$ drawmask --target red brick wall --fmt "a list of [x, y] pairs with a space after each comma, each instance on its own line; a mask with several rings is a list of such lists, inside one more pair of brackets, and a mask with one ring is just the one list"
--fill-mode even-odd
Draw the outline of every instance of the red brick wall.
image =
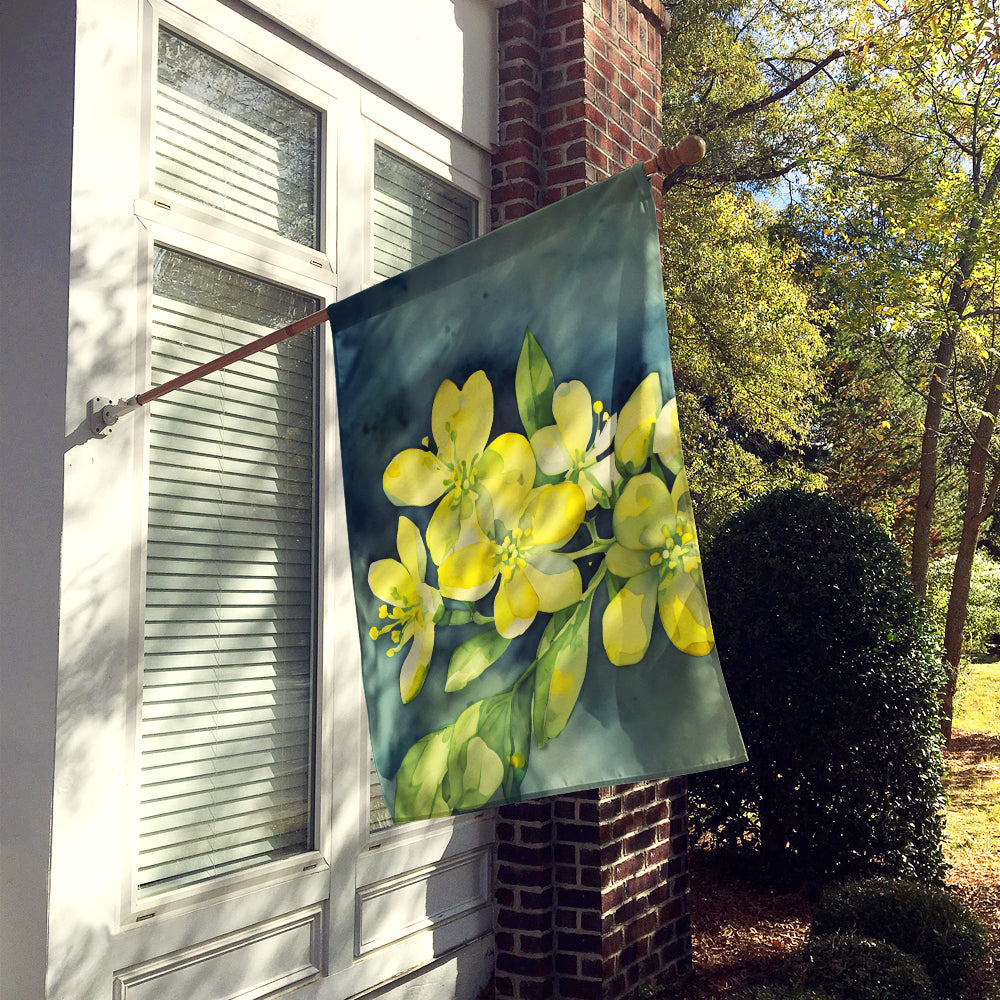
[[[632, 994], [638, 986], [680, 974], [690, 966], [690, 928], [687, 910], [687, 820], [685, 779], [604, 788], [502, 808], [497, 819], [495, 995], [513, 1000], [618, 1000]], [[495, 228], [653, 155], [659, 144], [659, 67], [662, 36], [669, 19], [660, 0], [515, 0], [499, 9], [499, 138], [493, 161], [492, 223]]]
[[574, 192], [621, 169], [652, 156], [660, 142], [659, 106], [660, 94], [659, 71], [662, 30], [668, 19], [661, 0], [517, 0], [499, 9], [499, 67], [500, 101], [498, 147], [493, 159], [493, 223], [495, 227]]

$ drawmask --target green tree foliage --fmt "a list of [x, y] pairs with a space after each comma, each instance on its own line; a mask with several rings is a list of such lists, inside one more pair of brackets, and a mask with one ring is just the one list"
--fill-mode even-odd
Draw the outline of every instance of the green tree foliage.
[[749, 197], [724, 192], [713, 196], [677, 191], [664, 227], [667, 309], [680, 417], [685, 433], [686, 459], [702, 525], [706, 533], [741, 504], [770, 486], [808, 481], [802, 458], [814, 420], [825, 349], [817, 327], [810, 319], [808, 301], [792, 269], [794, 254], [769, 235], [774, 212]]
[[[710, 142], [702, 164], [676, 172], [667, 182], [672, 191], [699, 192], [708, 200], [723, 192], [789, 200], [781, 229], [767, 224], [769, 243], [782, 248], [809, 299], [810, 319], [821, 328], [831, 356], [809, 440], [784, 453], [785, 467], [736, 463], [732, 434], [706, 437], [706, 483], [724, 492], [710, 477], [738, 472], [761, 479], [808, 469], [840, 496], [874, 513], [900, 537], [909, 534], [911, 580], [918, 593], [925, 594], [930, 559], [943, 551], [956, 554], [943, 639], [948, 676], [943, 695], [943, 730], [948, 732], [975, 551], [994, 514], [1000, 474], [994, 431], [1000, 408], [1000, 348], [997, 293], [1000, 270], [1000, 0], [792, 0], [788, 3], [711, 0], [673, 4], [675, 27], [667, 42], [664, 84], [664, 129], [669, 138], [697, 130]], [[711, 215], [706, 209], [698, 237], [712, 241]], [[723, 306], [714, 306], [701, 328], [713, 331]], [[790, 233], [797, 233], [802, 258], [788, 251]], [[717, 355], [719, 380], [724, 381], [728, 357]], [[737, 501], [755, 491], [739, 486]]]
[[906, 4], [879, 2], [861, 10], [853, 31], [864, 47], [846, 77], [824, 94], [831, 131], [816, 148], [805, 212], [824, 216], [832, 247], [826, 263], [816, 268], [817, 278], [830, 278], [845, 297], [839, 320], [872, 347], [924, 405], [911, 548], [911, 578], [918, 593], [925, 593], [934, 540], [943, 443], [951, 437], [965, 455], [955, 563], [944, 635], [948, 679], [944, 691], [944, 730], [948, 734], [974, 556], [982, 527], [992, 517], [1000, 476], [993, 445], [994, 426], [1000, 407], [1000, 343], [997, 339], [998, 238], [1000, 234], [1000, 22], [996, 0], [915, 0]]
[[900, 557], [890, 538], [867, 516], [828, 496], [780, 489], [740, 511], [719, 531], [705, 555], [705, 571], [719, 652], [750, 757], [748, 765], [691, 778], [694, 826], [726, 845], [746, 851], [774, 870], [814, 876], [885, 873], [932, 881], [942, 874], [943, 799], [937, 697], [942, 672], [921, 601], [912, 591]]
[[[963, 638], [963, 656], [970, 657], [984, 655], [990, 647], [992, 637], [1000, 635], [1000, 563], [983, 548], [978, 548], [973, 564]], [[943, 635], [955, 562], [954, 556], [941, 556], [931, 562], [929, 569], [927, 599], [932, 619]]]
[[[778, 5], [717, 2], [675, 4], [664, 66], [664, 124], [667, 135], [678, 137], [692, 130], [710, 138], [709, 155], [695, 168], [673, 174], [664, 225], [665, 284], [679, 407], [692, 489], [703, 530], [708, 536], [717, 524], [741, 504], [772, 486], [815, 481], [806, 466], [810, 430], [816, 419], [816, 402], [821, 392], [825, 348], [806, 291], [808, 284], [796, 273], [797, 245], [778, 231], [776, 211], [751, 195], [792, 171], [802, 159], [801, 130], [811, 113], [808, 97], [817, 67], [835, 60], [817, 54], [830, 31], [806, 4], [779, 9]], [[796, 38], [777, 31], [782, 18], [795, 12]]]
[[674, 25], [666, 40], [663, 86], [663, 119], [666, 136], [677, 138], [692, 130], [710, 140], [707, 156], [696, 167], [679, 172], [667, 180], [668, 187], [681, 182], [700, 189], [719, 190], [737, 185], [755, 191], [765, 190], [809, 164], [812, 146], [823, 132], [823, 104], [818, 100], [831, 73], [848, 52], [839, 42], [850, 16], [844, 5], [823, 0], [789, 0], [785, 2], [732, 0], [684, 1], [670, 5]]

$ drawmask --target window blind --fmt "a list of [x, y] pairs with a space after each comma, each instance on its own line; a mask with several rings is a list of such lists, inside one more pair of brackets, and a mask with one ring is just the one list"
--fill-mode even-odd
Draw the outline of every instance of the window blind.
[[376, 146], [373, 221], [374, 272], [382, 280], [427, 261], [477, 236], [476, 201], [461, 190], [418, 168], [380, 146]]
[[160, 29], [154, 136], [155, 180], [158, 189], [174, 192], [228, 214], [235, 219], [311, 247], [317, 247], [317, 180], [320, 116], [317, 111], [164, 28]]
[[[193, 883], [311, 848], [314, 688], [314, 341], [305, 333], [172, 393], [150, 407], [149, 505], [140, 751], [141, 790], [138, 861], [140, 895]], [[159, 246], [154, 253], [152, 383], [157, 384], [319, 308], [311, 297]]]
[[[374, 162], [373, 235], [373, 271], [378, 278], [385, 279], [425, 262], [477, 236], [477, 201], [460, 189], [417, 167], [381, 146], [376, 146]], [[369, 759], [369, 828], [373, 833], [392, 825], [392, 819], [384, 799], [373, 757]]]

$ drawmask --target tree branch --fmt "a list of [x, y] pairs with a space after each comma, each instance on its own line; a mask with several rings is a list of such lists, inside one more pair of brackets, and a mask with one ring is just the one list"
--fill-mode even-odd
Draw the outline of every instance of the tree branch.
[[725, 125], [738, 118], [757, 113], [770, 105], [780, 101], [821, 72], [829, 65], [847, 55], [847, 50], [835, 49], [819, 62], [814, 65], [808, 72], [794, 79], [786, 86], [775, 92], [727, 112], [721, 121], [701, 128], [701, 134], [705, 134]]

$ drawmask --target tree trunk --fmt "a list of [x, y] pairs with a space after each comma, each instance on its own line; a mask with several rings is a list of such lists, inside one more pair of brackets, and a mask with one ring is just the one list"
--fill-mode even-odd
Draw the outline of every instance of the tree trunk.
[[[966, 498], [961, 533], [946, 616], [944, 638], [944, 662], [946, 678], [941, 694], [941, 727], [944, 738], [948, 740], [951, 736], [954, 705], [974, 560], [982, 523], [992, 513], [1000, 480], [1000, 468], [990, 459], [989, 448], [1000, 403], [1000, 386], [995, 372], [984, 405], [984, 410], [975, 432], [969, 460]], [[995, 466], [991, 480], [986, 479], [991, 463]]]
[[913, 587], [921, 597], [925, 597], [930, 553], [930, 542], [936, 492], [938, 443], [944, 399], [944, 379], [953, 361], [957, 332], [970, 298], [969, 281], [972, 271], [975, 246], [987, 208], [992, 205], [1000, 187], [1000, 158], [994, 164], [986, 184], [977, 194], [978, 205], [966, 225], [962, 251], [950, 289], [946, 313], [947, 328], [936, 350], [931, 374], [921, 447], [919, 484], [912, 541], [910, 574]]
[[918, 491], [912, 539], [910, 575], [912, 585], [918, 596], [925, 597], [930, 556], [930, 544], [936, 492], [938, 443], [944, 402], [944, 378], [951, 365], [954, 354], [956, 333], [951, 323], [937, 346], [930, 380], [921, 443]]

